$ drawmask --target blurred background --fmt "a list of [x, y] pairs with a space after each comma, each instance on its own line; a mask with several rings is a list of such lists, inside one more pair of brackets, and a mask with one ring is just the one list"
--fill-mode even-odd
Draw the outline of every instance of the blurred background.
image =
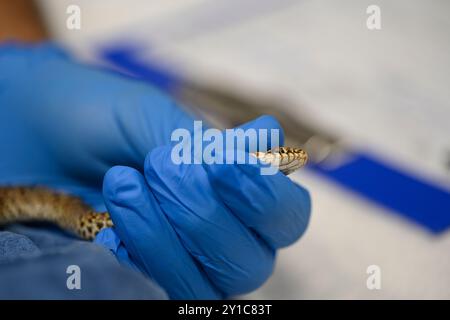
[[[64, 46], [81, 61], [104, 66], [142, 79], [166, 91], [181, 103], [221, 128], [234, 126], [264, 113], [274, 114], [286, 130], [287, 144], [306, 148], [312, 160], [308, 167], [291, 177], [312, 191], [313, 213], [309, 230], [298, 243], [280, 252], [274, 276], [263, 287], [244, 298], [281, 299], [401, 299], [450, 298], [450, 40], [450, 2], [443, 0], [396, 0], [392, 1], [332, 0], [75, 0], [0, 0], [0, 40], [17, 39], [32, 42], [50, 39]], [[369, 265], [378, 265], [381, 271], [381, 289], [369, 290], [366, 284]], [[371, 13], [366, 10], [371, 4], [380, 7], [381, 29], [370, 30], [366, 25]], [[78, 9], [80, 20], [79, 29], [69, 22]]]

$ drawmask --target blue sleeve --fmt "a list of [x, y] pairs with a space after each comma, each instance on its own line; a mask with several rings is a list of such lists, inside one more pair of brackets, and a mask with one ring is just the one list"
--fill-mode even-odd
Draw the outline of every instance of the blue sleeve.
[[[166, 293], [152, 281], [141, 274], [119, 264], [114, 256], [107, 250], [93, 243], [77, 240], [52, 227], [38, 228], [20, 225], [14, 225], [0, 232], [0, 299], [167, 299]], [[73, 280], [68, 278], [76, 273], [69, 266], [79, 266], [79, 289], [73, 287]], [[70, 290], [67, 284], [69, 279], [69, 284]]]

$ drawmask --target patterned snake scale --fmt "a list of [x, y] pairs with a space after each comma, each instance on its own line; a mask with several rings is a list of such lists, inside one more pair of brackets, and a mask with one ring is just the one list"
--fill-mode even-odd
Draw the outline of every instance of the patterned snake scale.
[[[108, 212], [96, 212], [79, 198], [75, 196], [67, 194], [55, 192], [44, 187], [38, 186], [34, 187], [30, 186], [0, 186], [0, 225], [16, 222], [35, 221], [45, 221], [54, 223], [62, 228], [71, 232], [86, 240], [90, 240], [94, 239], [98, 232], [104, 228], [114, 226]], [[296, 148], [285, 147], [282, 147], [264, 152], [256, 152], [251, 154], [263, 162], [275, 166], [286, 175], [290, 174], [306, 164], [308, 156], [304, 150]]]

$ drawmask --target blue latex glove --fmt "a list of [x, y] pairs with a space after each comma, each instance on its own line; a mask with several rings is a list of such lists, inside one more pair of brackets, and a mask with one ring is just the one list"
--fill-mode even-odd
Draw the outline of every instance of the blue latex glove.
[[105, 209], [101, 191], [104, 173], [111, 167], [120, 164], [142, 169], [146, 154], [154, 147], [167, 144], [170, 140], [171, 133], [175, 128], [192, 126], [192, 119], [176, 105], [170, 98], [146, 84], [106, 71], [74, 63], [62, 50], [50, 45], [42, 45], [35, 47], [27, 47], [23, 45], [7, 44], [0, 47], [0, 143], [2, 147], [0, 162], [0, 184], [42, 184], [78, 194], [98, 210]]
[[[78, 194], [100, 211], [104, 205], [101, 189], [102, 175], [113, 165], [124, 165], [110, 169], [104, 180], [104, 198], [116, 228], [104, 230], [95, 241], [110, 248], [122, 262], [134, 266], [152, 278], [166, 290], [171, 298], [219, 298], [250, 291], [263, 283], [272, 271], [276, 249], [289, 244], [299, 238], [306, 228], [310, 211], [309, 194], [280, 173], [273, 176], [260, 176], [258, 165], [174, 165], [170, 160], [169, 136], [175, 128], [192, 128], [192, 119], [175, 105], [170, 99], [142, 83], [116, 75], [75, 64], [59, 51], [48, 47], [25, 49], [11, 47], [0, 50], [0, 137], [3, 148], [0, 164], [0, 184], [43, 184]], [[248, 127], [277, 128], [278, 124], [272, 117], [261, 117]]]

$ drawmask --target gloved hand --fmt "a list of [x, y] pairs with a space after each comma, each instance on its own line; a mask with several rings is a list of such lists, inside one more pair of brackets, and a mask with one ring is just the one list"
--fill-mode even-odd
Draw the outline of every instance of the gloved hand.
[[120, 164], [142, 169], [145, 157], [150, 149], [169, 143], [171, 133], [175, 128], [192, 126], [192, 119], [168, 97], [144, 83], [109, 72], [75, 63], [61, 50], [51, 45], [28, 46], [13, 44], [5, 44], [0, 47], [0, 142], [2, 149], [0, 160], [0, 184], [42, 184], [77, 194], [98, 210], [105, 210], [101, 192], [103, 176], [110, 167]]
[[[3, 149], [0, 165], [0, 184], [43, 184], [78, 194], [99, 210], [106, 204], [115, 224], [114, 229], [105, 229], [95, 241], [112, 249], [120, 260], [134, 266], [152, 278], [166, 290], [171, 298], [220, 298], [250, 291], [265, 281], [272, 271], [276, 249], [292, 243], [304, 232], [309, 217], [310, 203], [308, 192], [280, 173], [272, 176], [260, 176], [258, 165], [175, 165], [170, 159], [170, 134], [177, 128], [192, 128], [192, 119], [164, 95], [137, 81], [75, 64], [59, 51], [48, 47], [25, 49], [11, 47], [0, 49], [0, 139]], [[278, 128], [278, 124], [272, 117], [262, 117], [247, 127]], [[104, 180], [103, 199], [101, 192], [102, 177], [109, 167], [121, 164], [108, 172]]]

